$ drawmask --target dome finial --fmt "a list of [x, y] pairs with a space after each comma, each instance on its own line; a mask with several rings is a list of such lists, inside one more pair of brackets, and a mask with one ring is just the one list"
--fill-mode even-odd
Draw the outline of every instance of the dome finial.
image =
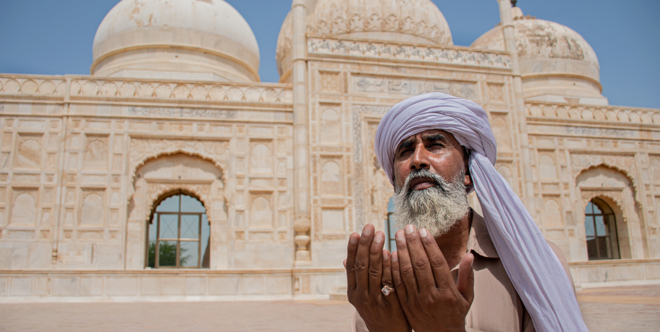
[[517, 1], [518, 0], [510, 0], [513, 7], [516, 7]]

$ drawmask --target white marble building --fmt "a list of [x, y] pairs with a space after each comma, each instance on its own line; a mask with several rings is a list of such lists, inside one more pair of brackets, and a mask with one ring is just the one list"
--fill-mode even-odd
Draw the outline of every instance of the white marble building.
[[345, 283], [342, 262], [348, 235], [369, 222], [386, 231], [392, 188], [375, 160], [372, 139], [381, 116], [395, 103], [410, 96], [435, 91], [457, 95], [485, 106], [499, 144], [497, 168], [524, 202], [547, 238], [558, 245], [568, 258], [577, 287], [660, 282], [660, 110], [609, 105], [600, 85], [598, 57], [586, 41], [569, 27], [523, 15], [506, 0], [499, 0], [502, 23], [467, 47], [453, 46], [449, 24], [430, 0], [294, 0], [279, 37], [277, 55], [281, 79], [277, 84], [259, 83], [259, 48], [249, 25], [236, 10], [222, 0], [123, 0], [109, 12], [97, 30], [90, 76], [41, 76], [0, 74], [0, 301], [17, 301], [324, 298], [341, 293]]

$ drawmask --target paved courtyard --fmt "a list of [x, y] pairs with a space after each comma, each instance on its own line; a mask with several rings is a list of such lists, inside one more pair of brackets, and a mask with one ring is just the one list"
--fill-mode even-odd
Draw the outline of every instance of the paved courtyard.
[[[92, 303], [0, 304], [0, 331], [69, 331], [73, 332], [82, 331], [163, 331], [303, 331], [323, 332], [328, 331], [349, 331], [352, 312], [350, 304], [338, 301], [264, 301], [256, 302], [110, 303]], [[590, 331], [658, 331], [660, 324], [660, 285], [613, 288], [587, 289], [579, 292], [578, 297], [583, 315]]]

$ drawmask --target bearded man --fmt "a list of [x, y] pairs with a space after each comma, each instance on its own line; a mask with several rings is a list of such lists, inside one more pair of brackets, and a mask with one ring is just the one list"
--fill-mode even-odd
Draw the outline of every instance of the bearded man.
[[[395, 217], [400, 229], [395, 236], [397, 251], [391, 254], [383, 248], [385, 237], [382, 232], [375, 232], [374, 225], [365, 225], [362, 234], [354, 233], [349, 237], [347, 258], [344, 262], [347, 272], [347, 297], [356, 309], [353, 325], [355, 331], [527, 331], [587, 331], [576, 300], [568, 267], [559, 249], [546, 241], [520, 200], [494, 168], [496, 145], [486, 112], [476, 103], [440, 93], [432, 93], [407, 99], [393, 107], [383, 118], [376, 133], [375, 150], [380, 164], [395, 188]], [[476, 191], [484, 216], [479, 215], [469, 208], [467, 196], [472, 190]]]

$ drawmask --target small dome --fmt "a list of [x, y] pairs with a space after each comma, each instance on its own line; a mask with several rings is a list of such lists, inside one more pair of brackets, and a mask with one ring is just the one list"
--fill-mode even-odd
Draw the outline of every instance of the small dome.
[[248, 82], [259, 81], [259, 50], [256, 39], [250, 27], [243, 17], [230, 5], [222, 0], [121, 0], [106, 16], [98, 28], [94, 41], [93, 52], [94, 61], [91, 67], [92, 75], [104, 76], [207, 80], [238, 82]]
[[[431, 0], [318, 0], [312, 11], [308, 7], [307, 24], [307, 35], [311, 36], [375, 41], [380, 42], [433, 45], [438, 46], [449, 46], [453, 45], [450, 29], [443, 14]], [[287, 77], [292, 65], [291, 60], [292, 18], [290, 12], [282, 26], [277, 46], [277, 57], [278, 69], [281, 76]]]
[[[601, 104], [603, 99], [601, 92], [599, 63], [596, 54], [592, 48], [581, 35], [569, 28], [557, 23], [534, 18], [530, 16], [525, 17], [517, 6], [512, 11], [514, 18], [513, 22], [525, 98], [529, 98], [541, 95], [555, 94], [571, 97], [597, 98], [593, 103]], [[505, 47], [502, 26], [498, 25], [477, 39], [471, 47], [480, 49], [504, 51]]]

